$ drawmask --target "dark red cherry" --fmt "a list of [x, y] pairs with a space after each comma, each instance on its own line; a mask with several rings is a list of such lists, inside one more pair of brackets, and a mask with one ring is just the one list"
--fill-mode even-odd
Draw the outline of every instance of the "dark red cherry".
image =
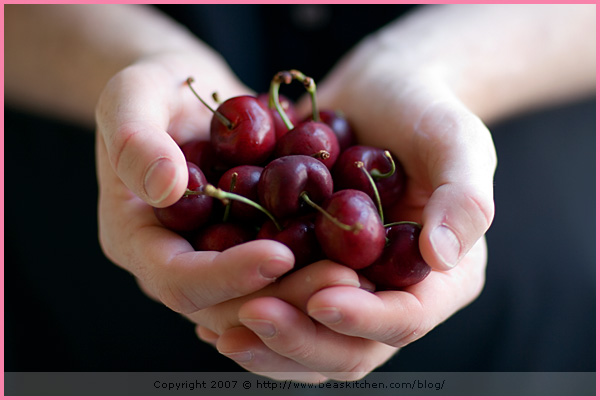
[[[191, 231], [200, 228], [209, 220], [213, 206], [213, 198], [202, 194], [184, 194], [184, 196], [172, 205], [164, 208], [154, 208], [155, 215], [163, 226], [175, 231]], [[200, 192], [208, 182], [199, 167], [192, 163], [187, 162], [188, 172], [188, 183], [187, 188], [189, 191]]]
[[378, 260], [368, 267], [361, 270], [362, 274], [373, 283], [375, 284], [378, 290], [398, 290], [420, 282], [426, 278], [431, 271], [431, 268], [423, 259], [419, 249], [419, 237], [421, 230], [421, 226], [415, 223], [406, 222], [386, 227], [386, 234], [389, 241]]
[[[245, 165], [240, 165], [227, 170], [221, 177], [218, 183], [217, 187], [225, 191], [237, 194], [258, 203], [258, 184], [263, 168], [259, 166]], [[231, 201], [229, 212], [229, 217], [239, 221], [254, 222], [264, 220], [265, 216], [260, 210], [252, 206], [238, 201]]]
[[304, 192], [314, 203], [319, 203], [331, 195], [333, 191], [333, 182], [330, 172], [322, 162], [310, 156], [300, 155], [291, 155], [278, 158], [270, 162], [264, 169], [258, 184], [258, 192], [259, 202], [277, 218], [287, 218], [302, 213], [306, 210], [313, 210], [300, 198]]
[[256, 232], [253, 228], [244, 225], [225, 222], [208, 225], [193, 236], [191, 243], [195, 250], [200, 251], [223, 251], [234, 246], [251, 241], [255, 238]]
[[299, 124], [289, 131], [277, 141], [275, 150], [274, 157], [280, 157], [290, 155], [303, 155], [314, 156], [319, 154], [324, 151], [329, 155], [320, 159], [330, 170], [338, 158], [340, 151], [339, 144], [337, 138], [331, 129], [325, 123], [311, 121], [307, 121]]
[[375, 195], [370, 181], [363, 171], [357, 167], [356, 162], [362, 162], [366, 171], [370, 173], [376, 184], [383, 208], [393, 205], [402, 196], [404, 189], [405, 176], [403, 168], [397, 159], [393, 158], [395, 171], [391, 176], [386, 176], [393, 168], [390, 158], [391, 154], [387, 156], [385, 150], [370, 146], [356, 145], [348, 148], [340, 155], [332, 173], [337, 190], [346, 189], [355, 189], [360, 190], [366, 193], [375, 201]]
[[277, 241], [286, 245], [293, 253], [295, 257], [295, 269], [300, 268], [309, 264], [325, 258], [315, 233], [314, 215], [310, 214], [301, 217], [287, 220], [282, 223], [282, 230], [278, 230], [272, 221], [268, 220], [263, 224], [257, 235], [257, 239], [269, 239]]
[[[366, 267], [379, 258], [386, 242], [385, 235], [385, 230], [377, 209], [371, 198], [363, 192], [351, 189], [336, 192], [322, 203], [321, 207], [326, 212], [318, 214], [315, 224], [316, 235], [326, 256], [331, 260], [342, 264], [354, 269], [360, 269]], [[340, 227], [338, 223], [345, 224], [347, 228]]]
[[[288, 128], [275, 107], [269, 107], [269, 103], [270, 93], [260, 93], [257, 97], [260, 102], [269, 109], [272, 115], [275, 128], [276, 139], [278, 139], [289, 131]], [[292, 124], [295, 125], [301, 120], [292, 101], [283, 95], [279, 94], [279, 101], [282, 108]]]
[[[340, 150], [342, 152], [349, 147], [356, 144], [356, 137], [354, 131], [346, 117], [341, 111], [337, 110], [321, 109], [318, 114], [320, 121], [324, 123], [330, 127], [338, 139]], [[313, 116], [308, 116], [305, 121], [313, 120]]]
[[270, 111], [259, 102], [255, 96], [239, 96], [228, 99], [217, 108], [217, 112], [226, 118], [229, 123], [225, 123], [215, 113], [212, 118], [210, 128], [210, 137], [211, 143], [218, 156], [231, 165], [259, 165], [268, 159], [275, 147], [275, 130]]
[[223, 162], [216, 154], [209, 140], [205, 139], [195, 139], [182, 144], [180, 147], [187, 161], [194, 163], [202, 170], [209, 182], [217, 183], [222, 173], [231, 167]]

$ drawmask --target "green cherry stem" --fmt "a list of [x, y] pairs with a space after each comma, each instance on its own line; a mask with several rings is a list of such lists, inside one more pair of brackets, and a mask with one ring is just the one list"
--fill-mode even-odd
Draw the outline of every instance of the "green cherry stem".
[[346, 231], [350, 231], [357, 235], [363, 228], [363, 225], [357, 222], [353, 225], [349, 225], [341, 222], [330, 214], [324, 209], [310, 199], [307, 192], [302, 192], [300, 196], [304, 201], [312, 207], [319, 211], [322, 215], [328, 219], [338, 227]]
[[385, 173], [380, 172], [378, 169], [372, 169], [370, 172], [371, 176], [375, 179], [381, 179], [390, 177], [394, 174], [396, 170], [396, 166], [393, 158], [391, 154], [388, 150], [385, 150], [384, 154], [387, 159], [388, 159], [390, 163], [390, 167], [391, 167], [389, 171]]
[[[232, 206], [231, 202], [228, 202], [225, 206], [224, 214], [223, 218], [223, 222], [227, 222], [229, 218], [231, 207]], [[229, 190], [229, 192], [233, 192], [234, 189], [237, 182], [238, 173], [234, 172], [231, 176], [231, 180]]]
[[189, 77], [186, 82], [191, 90], [194, 94], [202, 103], [205, 106], [230, 130], [234, 127], [232, 122], [220, 112], [214, 109], [203, 100], [194, 89], [192, 86], [192, 84], [194, 81], [193, 77]]
[[373, 177], [365, 167], [363, 161], [356, 161], [355, 166], [360, 169], [364, 173], [368, 180], [372, 188], [375, 197], [375, 201], [381, 221], [384, 223], [384, 215], [383, 208], [379, 192]]
[[210, 184], [206, 184], [201, 190], [197, 191], [186, 190], [185, 195], [204, 195], [218, 199], [226, 203], [231, 200], [235, 201], [239, 201], [246, 204], [256, 208], [263, 212], [274, 224], [276, 228], [280, 231], [282, 231], [282, 228], [273, 215], [265, 208], [259, 204], [243, 196], [233, 193], [225, 191]]
[[281, 117], [288, 130], [294, 129], [294, 125], [292, 124], [280, 103], [279, 98], [279, 92], [281, 83], [290, 84], [294, 80], [300, 81], [303, 85], [311, 97], [312, 111], [312, 117], [314, 121], [320, 121], [317, 102], [316, 91], [316, 85], [313, 78], [307, 76], [297, 70], [290, 70], [288, 71], [279, 71], [272, 79], [270, 87], [269, 106], [271, 108], [275, 108]]
[[318, 109], [316, 93], [317, 92], [316, 85], [314, 79], [305, 75], [301, 72], [297, 70], [290, 70], [290, 72], [295, 79], [303, 83], [304, 86], [311, 98], [312, 110], [312, 116], [313, 120], [317, 122], [320, 121], [319, 113]]
[[279, 91], [281, 83], [289, 84], [292, 80], [292, 75], [287, 71], [281, 71], [276, 74], [273, 78], [270, 86], [269, 107], [271, 108], [275, 107], [277, 111], [282, 119], [288, 130], [294, 129], [294, 126], [285, 112], [282, 107], [279, 100]]

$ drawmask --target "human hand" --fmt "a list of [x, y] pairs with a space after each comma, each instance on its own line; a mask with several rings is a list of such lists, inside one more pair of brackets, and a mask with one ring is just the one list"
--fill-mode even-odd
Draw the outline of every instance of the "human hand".
[[98, 212], [100, 241], [104, 252], [113, 262], [132, 273], [148, 295], [180, 313], [188, 314], [224, 301], [251, 293], [266, 286], [293, 267], [294, 258], [288, 247], [272, 241], [259, 241], [244, 245], [231, 252], [195, 252], [192, 247], [183, 237], [162, 227], [156, 218], [151, 206], [163, 207], [172, 204], [182, 196], [187, 184], [187, 169], [184, 157], [177, 145], [194, 138], [207, 137], [211, 114], [194, 96], [185, 83], [188, 76], [194, 76], [196, 90], [202, 93], [212, 93], [215, 89], [225, 98], [250, 92], [235, 77], [220, 58], [205, 51], [159, 54], [143, 59], [118, 73], [107, 85], [97, 105], [97, 167], [100, 190]]

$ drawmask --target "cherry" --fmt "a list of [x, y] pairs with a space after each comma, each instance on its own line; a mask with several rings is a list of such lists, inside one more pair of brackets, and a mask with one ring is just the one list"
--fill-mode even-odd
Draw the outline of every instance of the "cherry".
[[[221, 177], [218, 183], [217, 188], [237, 194], [258, 203], [258, 182], [264, 167], [249, 165], [240, 165], [232, 168], [226, 171]], [[234, 201], [230, 203], [226, 218], [230, 217], [235, 220], [251, 222], [261, 221], [264, 217], [264, 213], [255, 207], [241, 202]]]
[[311, 214], [300, 217], [286, 220], [282, 223], [282, 230], [277, 229], [273, 222], [269, 220], [264, 223], [258, 232], [257, 239], [269, 239], [277, 241], [286, 245], [293, 253], [295, 257], [295, 268], [297, 269], [317, 261], [324, 258], [324, 256], [315, 233], [314, 215]]
[[234, 246], [251, 241], [255, 238], [256, 234], [255, 230], [247, 226], [226, 222], [223, 222], [210, 225], [202, 229], [194, 235], [191, 241], [195, 250], [200, 251], [223, 251]]
[[229, 167], [227, 164], [223, 163], [215, 153], [209, 140], [203, 139], [195, 139], [182, 144], [180, 147], [187, 161], [191, 162], [200, 167], [209, 182], [217, 183], [220, 177]]
[[388, 242], [381, 255], [375, 262], [368, 267], [361, 270], [362, 274], [373, 283], [375, 284], [378, 290], [398, 290], [422, 281], [430, 274], [431, 268], [423, 259], [419, 249], [419, 236], [422, 228], [419, 224], [411, 222], [400, 222], [391, 224], [386, 227], [386, 234]]
[[199, 167], [191, 162], [187, 162], [188, 172], [188, 183], [187, 187], [188, 191], [178, 201], [172, 205], [164, 208], [154, 208], [154, 213], [162, 225], [174, 231], [191, 231], [200, 228], [209, 220], [213, 206], [213, 199], [203, 194], [202, 192], [208, 181]]
[[371, 198], [363, 192], [351, 188], [333, 193], [320, 207], [316, 207], [321, 211], [315, 220], [315, 231], [319, 242], [326, 256], [330, 259], [354, 269], [360, 269], [366, 267], [379, 258], [386, 242], [384, 226], [377, 209]]
[[[329, 110], [325, 109], [319, 111], [318, 115], [319, 121], [329, 126], [336, 136], [338, 140], [340, 151], [342, 152], [349, 147], [356, 144], [356, 139], [355, 134], [349, 122], [340, 110]], [[313, 120], [314, 116], [308, 116], [305, 121]]]
[[360, 145], [356, 145], [348, 148], [340, 155], [332, 173], [337, 190], [346, 189], [358, 189], [368, 194], [376, 202], [376, 195], [369, 178], [360, 167], [357, 166], [357, 162], [362, 164], [367, 172], [371, 175], [376, 184], [382, 206], [385, 208], [395, 204], [403, 194], [405, 177], [404, 172], [400, 164], [390, 153], [376, 147]]
[[265, 166], [258, 183], [258, 192], [259, 202], [277, 218], [287, 218], [304, 212], [308, 208], [301, 195], [308, 196], [314, 203], [319, 203], [331, 195], [333, 191], [333, 182], [330, 172], [322, 162], [310, 156], [302, 155], [291, 155], [277, 158]]
[[[319, 159], [330, 169], [332, 169], [340, 153], [340, 148], [337, 138], [331, 129], [323, 123], [311, 121], [307, 121], [300, 124], [289, 131], [277, 141], [274, 156], [279, 157], [290, 155], [304, 155], [315, 156]], [[328, 154], [324, 157], [319, 155], [323, 154]]]
[[[271, 107], [270, 103], [270, 93], [260, 93], [257, 97], [260, 102], [267, 107], [268, 107], [271, 113], [275, 127], [276, 141], [290, 130], [273, 104]], [[279, 95], [279, 103], [286, 114], [291, 124], [295, 125], [301, 120], [292, 101], [283, 95]]]
[[213, 112], [210, 127], [210, 141], [218, 156], [231, 165], [253, 164], [258, 165], [266, 161], [274, 149], [276, 140], [274, 123], [269, 110], [254, 96], [245, 95], [230, 98], [219, 105], [216, 111], [201, 99], [191, 86], [193, 79], [188, 77], [188, 85], [201, 102]]
[[[270, 104], [274, 105], [281, 118], [289, 130], [288, 132], [277, 140], [274, 156], [279, 157], [290, 155], [310, 155], [328, 154], [327, 157], [319, 157], [330, 170], [335, 163], [339, 155], [340, 151], [339, 143], [337, 137], [331, 128], [327, 125], [318, 121], [318, 110], [316, 102], [316, 86], [313, 79], [296, 70], [290, 71], [282, 71], [275, 75], [271, 83], [270, 98]], [[281, 83], [289, 83], [294, 79], [301, 81], [311, 96], [314, 120], [305, 121], [296, 126], [287, 118], [282, 106], [279, 101], [279, 88]]]

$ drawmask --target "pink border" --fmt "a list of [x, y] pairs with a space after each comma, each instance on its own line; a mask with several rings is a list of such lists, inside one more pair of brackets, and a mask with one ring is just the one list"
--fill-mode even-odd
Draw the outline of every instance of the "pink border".
[[[2, 162], [0, 165], [0, 179], [2, 179], [2, 186], [0, 200], [1, 209], [0, 214], [0, 221], [2, 225], [0, 251], [4, 254], [4, 147], [4, 139], [0, 145], [2, 149]], [[307, 3], [320, 3], [305, 1], [293, 2], [271, 1], [263, 1], [259, 2], [226, 0], [218, 2], [222, 4], [284, 4]], [[327, 4], [405, 4], [409, 2], [385, 1], [378, 1], [373, 3], [353, 1], [331, 1]], [[92, 3], [119, 4], [123, 2], [104, 1], [92, 2], [55, 1], [50, 4], [69, 4]], [[598, 177], [600, 177], [600, 163], [597, 158], [596, 167], [596, 198], [600, 198], [600, 191]], [[393, 398], [393, 396], [353, 396], [352, 398], [370, 399]], [[208, 398], [225, 399], [243, 398], [243, 396], [211, 396]], [[482, 2], [470, 1], [458, 1], [449, 3], [453, 4], [479, 4]], [[448, 2], [428, 1], [424, 1], [419, 4], [448, 4]], [[2, 4], [26, 4], [29, 2], [19, 1], [6, 1]], [[530, 1], [529, 3], [537, 4], [560, 3], [565, 2]], [[297, 398], [306, 399], [316, 399], [320, 396], [297, 396]], [[441, 398], [434, 396], [418, 396], [419, 399], [436, 399]], [[596, 215], [596, 222], [598, 227], [600, 209], [597, 204]], [[579, 1], [578, 4], [597, 4], [597, 1]], [[4, 355], [4, 330], [2, 328], [2, 355]], [[288, 396], [270, 396], [269, 399], [279, 399], [288, 398]], [[0, 377], [0, 386], [4, 389], [4, 373]], [[4, 29], [1, 34], [2, 38], [1, 46], [4, 54]], [[332, 396], [326, 398], [335, 399], [346, 399], [346, 396]], [[508, 1], [503, 1], [504, 4], [518, 4], [524, 2]], [[596, 260], [596, 265], [600, 265], [600, 255], [597, 251]], [[2, 106], [1, 116], [2, 122], [4, 127], [4, 108]], [[135, 4], [145, 4], [148, 2], [136, 1], [126, 3]], [[140, 396], [127, 397], [133, 399], [146, 399], [146, 397]], [[182, 397], [176, 396], [167, 396], [168, 399], [179, 399]], [[600, 130], [600, 124], [597, 119], [596, 127], [598, 133]], [[3, 6], [0, 13], [4, 22], [4, 8]], [[596, 237], [596, 248], [600, 243], [600, 238]], [[600, 149], [600, 145], [597, 141], [596, 148], [596, 153]], [[33, 398], [27, 396], [20, 396], [19, 399]], [[4, 73], [2, 74], [1, 79], [4, 88]], [[4, 273], [1, 278], [3, 288], [4, 286]], [[200, 1], [192, 3], [212, 3], [210, 2]], [[2, 70], [4, 72], [4, 58], [3, 57]], [[4, 257], [2, 263], [2, 269], [4, 272]], [[600, 110], [597, 102], [597, 115]], [[4, 137], [4, 129], [2, 129], [2, 140]], [[262, 398], [262, 396], [246, 396], [251, 397]], [[2, 296], [2, 305], [4, 305], [4, 296]], [[596, 319], [598, 327], [598, 309]], [[4, 356], [1, 361], [4, 368]], [[4, 307], [2, 308], [2, 316], [4, 316]], [[160, 1], [157, 4], [170, 2]], [[4, 106], [4, 96], [1, 103]], [[1, 323], [4, 328], [4, 318]], [[598, 371], [598, 360], [596, 368]], [[597, 382], [597, 393], [599, 387]], [[598, 341], [596, 348], [598, 350]]]

